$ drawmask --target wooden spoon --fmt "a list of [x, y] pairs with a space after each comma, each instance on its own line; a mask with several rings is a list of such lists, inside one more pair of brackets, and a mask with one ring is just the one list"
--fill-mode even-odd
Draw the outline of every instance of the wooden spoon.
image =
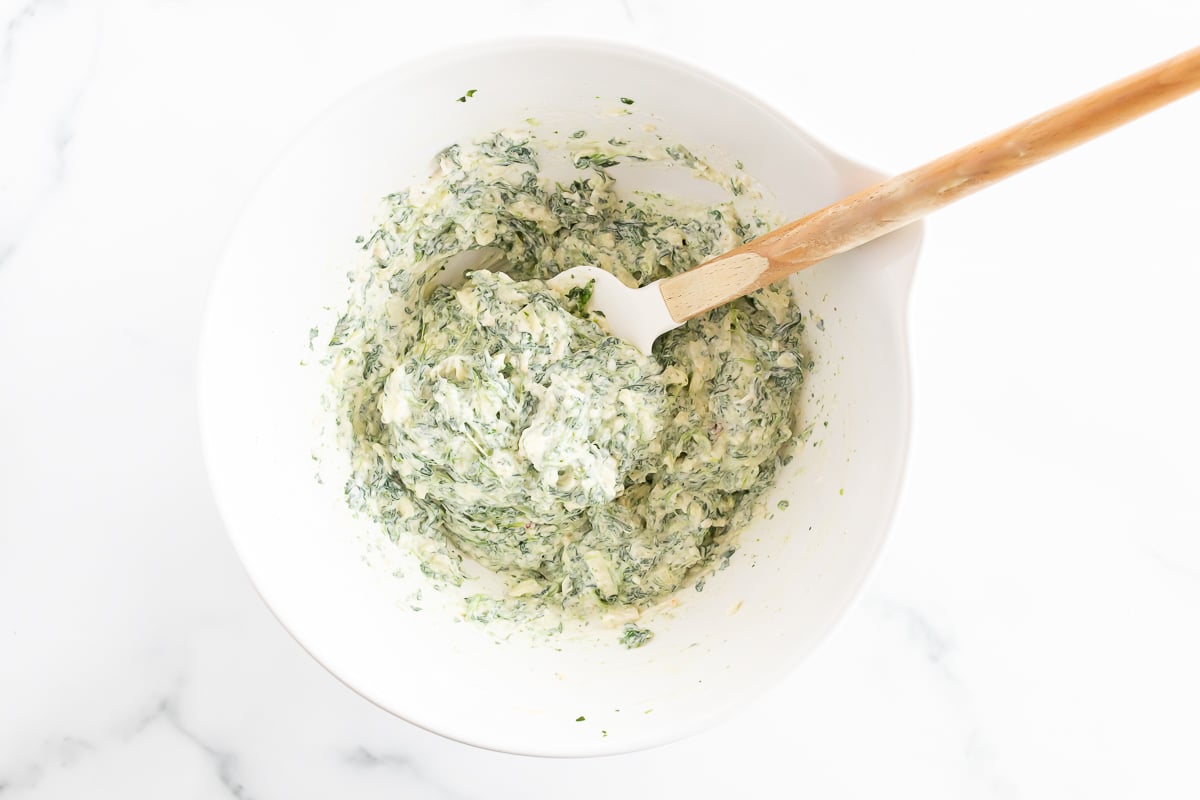
[[884, 181], [768, 233], [688, 271], [634, 290], [609, 273], [593, 266], [573, 267], [550, 281], [560, 290], [592, 284], [588, 309], [602, 312], [612, 333], [629, 341], [648, 354], [656, 337], [705, 312], [837, 254], [842, 253], [891, 232], [965, 196], [1093, 138], [1200, 88], [1200, 48], [1196, 48], [900, 175]]

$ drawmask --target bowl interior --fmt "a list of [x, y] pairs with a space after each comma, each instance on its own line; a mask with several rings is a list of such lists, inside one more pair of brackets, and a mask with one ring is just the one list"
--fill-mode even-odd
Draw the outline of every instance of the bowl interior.
[[501, 641], [482, 627], [453, 619], [452, 598], [423, 588], [425, 579], [392, 546], [347, 513], [336, 480], [317, 484], [313, 458], [323, 376], [307, 346], [309, 329], [328, 322], [344, 300], [346, 267], [380, 197], [427, 176], [434, 154], [450, 143], [533, 120], [546, 129], [661, 133], [725, 165], [735, 159], [767, 189], [766, 204], [788, 218], [800, 216], [871, 182], [877, 177], [826, 150], [769, 108], [709, 75], [659, 56], [619, 46], [544, 39], [477, 46], [393, 71], [356, 90], [316, 122], [274, 165], [240, 220], [213, 289], [201, 356], [201, 415], [212, 484], [236, 547], [261, 595], [302, 645], [345, 683], [388, 710], [441, 734], [491, 748], [542, 755], [583, 755], [639, 749], [691, 733], [736, 707], [794, 667], [825, 635], [858, 591], [884, 539], [900, 487], [910, 424], [905, 305], [920, 232], [908, 229], [793, 277], [815, 366], [805, 392], [804, 421], [813, 431], [768, 498], [769, 515], [745, 531], [729, 567], [706, 581], [703, 591], [684, 589], [677, 607], [650, 620], [656, 637], [645, 647], [629, 651], [618, 644], [619, 630], [596, 625], [537, 645], [519, 636]]

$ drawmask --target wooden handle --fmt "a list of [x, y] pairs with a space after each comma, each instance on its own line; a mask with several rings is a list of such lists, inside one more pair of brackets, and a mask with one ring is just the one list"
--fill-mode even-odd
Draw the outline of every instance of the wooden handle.
[[1071, 148], [1190, 93], [1200, 88], [1200, 47], [1107, 86], [896, 177], [884, 181], [660, 283], [660, 290], [673, 319], [684, 321], [834, 255], [842, 253], [910, 223], [962, 197]]

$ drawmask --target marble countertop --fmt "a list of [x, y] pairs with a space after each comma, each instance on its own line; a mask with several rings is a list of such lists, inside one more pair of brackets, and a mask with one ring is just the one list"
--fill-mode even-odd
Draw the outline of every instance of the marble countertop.
[[134, 798], [901, 797], [1195, 797], [1200, 790], [1200, 382], [1197, 378], [1200, 97], [1193, 97], [942, 212], [930, 221], [911, 306], [917, 391], [916, 425], [908, 487], [888, 549], [867, 592], [830, 641], [787, 680], [728, 722], [685, 741], [634, 755], [580, 761], [529, 759], [476, 750], [410, 727], [347, 690], [296, 646], [254, 593], [224, 534], [204, 476], [193, 400], [195, 351], [206, 291], [231, 223], [282, 142], [349, 87], [400, 62], [460, 41], [508, 33], [583, 33], [657, 47], [720, 72], [772, 102], [833, 148], [887, 171], [903, 169], [1196, 44], [1200, 7], [1189, 0], [1153, 0], [1109, 12], [1099, 3], [1017, 0], [978, 14], [951, 0], [805, 4], [624, 1], [607, 2], [319, 3], [5, 0], [0, 11], [0, 799]]

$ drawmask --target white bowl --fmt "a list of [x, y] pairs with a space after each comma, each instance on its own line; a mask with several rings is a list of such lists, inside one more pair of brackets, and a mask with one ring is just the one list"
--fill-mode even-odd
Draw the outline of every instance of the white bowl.
[[[838, 157], [763, 103], [701, 70], [654, 53], [590, 40], [538, 39], [472, 45], [395, 70], [355, 90], [312, 125], [273, 166], [235, 228], [211, 296], [200, 362], [200, 407], [211, 483], [234, 543], [261, 596], [302, 646], [346, 684], [389, 711], [438, 734], [492, 749], [538, 755], [592, 755], [647, 748], [697, 731], [736, 709], [794, 668], [832, 628], [859, 591], [884, 542], [902, 482], [910, 423], [906, 304], [920, 233], [915, 226], [793, 277], [816, 366], [808, 379], [804, 413], [814, 430], [769, 497], [770, 516], [747, 528], [730, 566], [707, 581], [703, 592], [682, 589], [678, 608], [651, 620], [655, 638], [639, 650], [618, 645], [618, 632], [598, 625], [536, 645], [519, 636], [500, 642], [482, 626], [457, 620], [452, 608], [460, 599], [425, 589], [418, 612], [412, 599], [425, 580], [415, 569], [391, 575], [403, 556], [345, 509], [337, 482], [316, 483], [312, 458], [322, 376], [307, 348], [309, 329], [343, 302], [345, 271], [378, 198], [427, 175], [433, 155], [446, 145], [535, 117], [564, 127], [621, 133], [632, 122], [654, 121], [660, 132], [718, 160], [735, 158], [769, 190], [769, 201], [788, 219], [804, 214], [877, 180], [879, 176]], [[478, 92], [466, 102], [456, 101], [468, 88]]]

